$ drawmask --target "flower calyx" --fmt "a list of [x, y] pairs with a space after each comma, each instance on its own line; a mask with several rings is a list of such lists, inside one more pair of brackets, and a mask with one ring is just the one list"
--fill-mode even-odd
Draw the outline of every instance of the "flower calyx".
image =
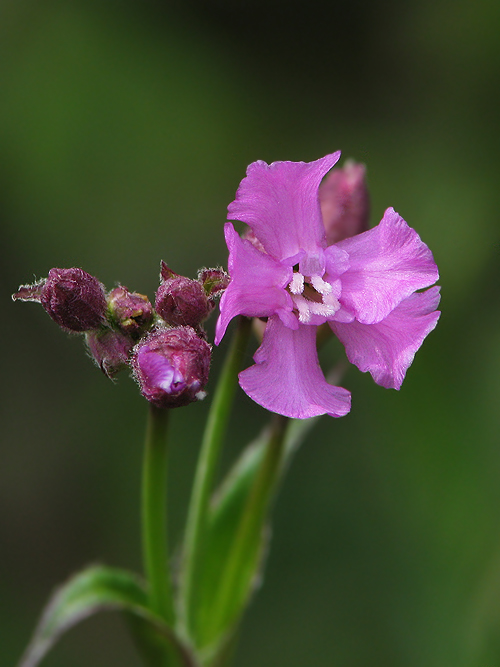
[[134, 376], [138, 383], [142, 394], [148, 401], [161, 408], [181, 407], [205, 397], [204, 388], [208, 380], [211, 355], [211, 346], [197, 334], [193, 327], [181, 326], [172, 328], [161, 327], [152, 331], [135, 345], [131, 359], [131, 364]]
[[161, 282], [156, 294], [155, 305], [156, 313], [170, 326], [188, 326], [198, 329], [211, 313], [215, 306], [215, 300], [222, 293], [229, 283], [229, 276], [221, 269], [200, 269], [197, 281], [174, 273], [163, 260], [160, 269], [160, 276]]
[[104, 328], [103, 329], [86, 333], [86, 341], [89, 352], [96, 364], [109, 379], [113, 379], [116, 374], [127, 367], [132, 349], [135, 343], [132, 337], [114, 329]]
[[154, 314], [152, 305], [146, 296], [136, 292], [131, 292], [124, 286], [120, 285], [110, 291], [107, 297], [108, 309], [108, 318], [112, 324], [136, 341], [151, 325], [154, 319]]
[[52, 319], [63, 329], [72, 333], [79, 333], [98, 329], [105, 323], [106, 309], [106, 299], [103, 285], [93, 276], [79, 268], [74, 267], [69, 269], [51, 268], [47, 278], [39, 281], [32, 285], [24, 285], [12, 296], [13, 300], [32, 301], [40, 303]]

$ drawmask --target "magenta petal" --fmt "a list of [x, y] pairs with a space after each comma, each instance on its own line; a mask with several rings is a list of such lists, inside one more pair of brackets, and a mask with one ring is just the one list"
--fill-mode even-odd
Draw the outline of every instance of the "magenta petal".
[[382, 321], [375, 324], [362, 324], [356, 321], [347, 324], [336, 322], [330, 322], [331, 328], [345, 346], [347, 356], [350, 362], [354, 364], [363, 372], [369, 371], [376, 383], [387, 388], [400, 388], [405, 376], [406, 371], [411, 364], [415, 354], [428, 334], [435, 328], [441, 312], [436, 311], [440, 299], [439, 287], [433, 287], [425, 292], [414, 294], [405, 299]]
[[350, 268], [341, 276], [342, 284], [342, 292], [341, 303], [355, 313], [357, 319], [364, 324], [372, 324], [382, 320], [405, 298], [417, 290], [432, 285], [438, 278], [438, 271], [431, 252], [418, 235], [393, 209], [388, 208], [379, 226], [341, 242], [337, 246], [349, 254]]
[[297, 318], [292, 314], [293, 304], [290, 294], [283, 288], [291, 281], [292, 273], [292, 268], [283, 266], [270, 256], [260, 251], [248, 241], [241, 239], [231, 223], [226, 223], [225, 228], [226, 241], [229, 249], [229, 272], [232, 280], [221, 298], [220, 309], [220, 315], [217, 323], [215, 343], [219, 344], [231, 319], [240, 314], [250, 317], [266, 317], [278, 313], [288, 326], [298, 327]]
[[345, 389], [328, 384], [319, 365], [316, 348], [316, 327], [300, 325], [296, 331], [289, 329], [276, 316], [269, 319], [262, 344], [253, 357], [257, 364], [240, 373], [239, 377], [241, 387], [254, 401], [270, 411], [289, 417], [301, 419], [324, 414], [339, 417], [346, 415], [350, 409], [350, 393]]
[[312, 163], [294, 162], [275, 162], [269, 165], [261, 160], [253, 163], [247, 168], [247, 176], [241, 182], [234, 201], [228, 206], [228, 219], [240, 220], [249, 224], [266, 251], [280, 261], [297, 254], [301, 250], [314, 252], [318, 247], [325, 247], [325, 230], [323, 225], [319, 201], [318, 190], [321, 180], [339, 159], [341, 152], [336, 152]]
[[347, 271], [350, 265], [349, 262], [349, 254], [344, 250], [343, 250], [336, 245], [330, 245], [324, 252], [326, 270], [330, 279], [337, 278]]

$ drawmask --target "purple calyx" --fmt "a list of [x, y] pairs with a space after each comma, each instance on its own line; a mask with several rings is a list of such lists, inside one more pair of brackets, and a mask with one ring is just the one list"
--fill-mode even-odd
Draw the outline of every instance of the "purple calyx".
[[142, 393], [146, 399], [159, 407], [179, 407], [204, 397], [204, 388], [208, 380], [211, 354], [211, 346], [199, 336], [192, 327], [184, 326], [172, 328], [162, 328], [154, 330], [139, 342], [134, 349], [131, 360], [131, 364]]
[[103, 285], [93, 276], [79, 268], [74, 267], [68, 269], [52, 268], [49, 272], [47, 279], [38, 282], [33, 285], [25, 285], [20, 287], [17, 293], [13, 295], [13, 300], [35, 301], [40, 303], [52, 319], [66, 331], [80, 333], [100, 328], [105, 322], [106, 309], [107, 305]]

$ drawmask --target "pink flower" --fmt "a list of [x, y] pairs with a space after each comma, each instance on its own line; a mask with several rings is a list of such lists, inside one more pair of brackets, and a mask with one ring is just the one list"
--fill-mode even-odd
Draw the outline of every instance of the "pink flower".
[[230, 222], [225, 225], [231, 281], [221, 300], [215, 343], [219, 344], [231, 319], [238, 315], [268, 318], [262, 344], [254, 355], [254, 365], [239, 374], [240, 385], [251, 398], [270, 411], [294, 418], [305, 418], [326, 413], [335, 417], [343, 416], [350, 411], [350, 393], [345, 389], [328, 384], [319, 365], [316, 347], [316, 328], [326, 322], [344, 345], [349, 360], [364, 372], [369, 371], [378, 385], [399, 389], [415, 353], [438, 320], [439, 287], [417, 292], [437, 282], [438, 271], [431, 252], [418, 236], [392, 208], [387, 209], [379, 226], [328, 246], [320, 206], [318, 191], [322, 179], [340, 158], [340, 151], [310, 163], [276, 162], [269, 165], [261, 160], [250, 165], [233, 201], [228, 208], [228, 218], [247, 223], [252, 230], [248, 240], [241, 239]]

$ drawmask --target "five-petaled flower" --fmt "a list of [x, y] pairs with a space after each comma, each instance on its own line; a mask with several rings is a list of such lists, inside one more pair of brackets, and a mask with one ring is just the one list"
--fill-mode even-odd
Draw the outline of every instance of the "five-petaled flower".
[[343, 416], [350, 411], [350, 394], [346, 389], [328, 384], [319, 365], [316, 347], [316, 327], [326, 322], [345, 347], [348, 359], [363, 372], [369, 371], [378, 385], [399, 389], [415, 353], [438, 320], [439, 287], [418, 291], [433, 285], [439, 276], [431, 251], [393, 208], [386, 210], [381, 222], [373, 228], [328, 246], [320, 207], [319, 188], [323, 178], [339, 159], [340, 151], [310, 163], [276, 162], [269, 165], [261, 160], [250, 165], [228, 210], [228, 219], [246, 222], [252, 229], [247, 239], [242, 239], [229, 222], [224, 226], [229, 253], [230, 285], [222, 296], [215, 343], [220, 342], [231, 319], [238, 315], [268, 319], [262, 343], [254, 356], [255, 364], [239, 374], [240, 385], [251, 398], [268, 410], [290, 417], [305, 418], [326, 413], [335, 417]]

